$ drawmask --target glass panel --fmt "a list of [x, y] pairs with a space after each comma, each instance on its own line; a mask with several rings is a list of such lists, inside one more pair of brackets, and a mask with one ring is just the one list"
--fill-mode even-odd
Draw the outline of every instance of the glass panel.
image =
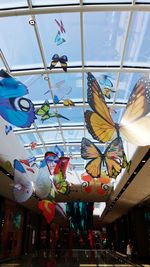
[[35, 156], [41, 156], [42, 155], [43, 157], [43, 150], [41, 148], [37, 148], [33, 150], [26, 150], [29, 151], [30, 155]]
[[132, 22], [129, 34], [128, 41], [128, 45], [126, 51], [125, 60], [124, 65], [131, 66], [136, 67], [134, 66], [139, 66], [139, 67], [143, 66], [148, 67], [150, 66], [150, 37], [149, 39], [150, 33], [150, 26], [149, 28], [150, 22], [150, 13], [148, 12], [137, 12], [133, 14], [132, 18]]
[[1, 38], [1, 48], [8, 63], [11, 68], [11, 69], [28, 68], [41, 67], [41, 59], [38, 46], [35, 35], [34, 30], [34, 29], [29, 23], [29, 18], [24, 16], [17, 16], [13, 17], [10, 17], [0, 18]]
[[62, 0], [64, 1], [60, 0], [45, 0], [43, 3], [43, 0], [32, 0], [33, 5], [39, 6], [43, 6], [44, 4], [44, 6], [48, 5], [50, 6], [61, 5], [74, 4], [79, 3], [79, 0]]
[[150, 0], [136, 0], [136, 3], [150, 3]]
[[68, 146], [68, 151], [70, 155], [76, 154], [80, 154], [81, 150], [81, 146], [80, 145], [76, 145], [72, 144], [72, 146]]
[[84, 131], [82, 130], [70, 130], [66, 131], [63, 131], [63, 134], [66, 141], [70, 142], [71, 141], [75, 141], [73, 142], [77, 141], [80, 142], [78, 141], [82, 140], [82, 138], [84, 135]]
[[25, 0], [1, 0], [0, 3], [0, 9], [10, 8], [23, 7], [27, 7], [27, 1]]
[[[53, 95], [57, 95], [58, 98], [63, 100], [64, 99], [70, 99], [74, 101], [82, 101], [82, 75], [81, 73], [77, 73], [71, 74], [73, 73], [57, 73], [59, 74], [54, 74], [50, 76], [50, 78], [52, 89]], [[48, 93], [44, 95], [46, 96], [44, 97], [49, 96], [50, 93]]]
[[[80, 14], [78, 13], [65, 13], [60, 14], [48, 14], [40, 15], [36, 16], [37, 21], [40, 32], [40, 36], [41, 36], [48, 65], [50, 65], [51, 60], [54, 54], [58, 54], [59, 56], [60, 57], [64, 55], [68, 56], [68, 66], [76, 66], [81, 65], [81, 51], [80, 30]], [[56, 19], [59, 23], [61, 19], [62, 21], [64, 26], [65, 32], [61, 33], [61, 39], [63, 38], [65, 41], [60, 44], [56, 41], [56, 37], [58, 33], [58, 30], [60, 33], [60, 29], [55, 20]], [[60, 67], [60, 63], [58, 63], [56, 67]]]
[[30, 75], [32, 76], [26, 75], [28, 76], [20, 76], [15, 78], [18, 80], [19, 80], [25, 84], [28, 88], [29, 93], [28, 96], [34, 103], [44, 102], [47, 98], [51, 103], [52, 101], [52, 99], [50, 93], [46, 96], [44, 93], [49, 90], [48, 84], [46, 80], [45, 80], [43, 75]]
[[111, 65], [112, 66], [116, 65], [120, 65], [120, 63], [125, 35], [126, 29], [129, 13], [123, 12], [107, 12], [107, 16], [105, 12], [90, 12], [84, 14], [84, 46], [85, 60], [85, 64], [95, 66], [106, 66], [107, 61], [107, 66]]
[[61, 120], [61, 124], [62, 126], [65, 125], [63, 126], [67, 125], [66, 126], [71, 124], [71, 125], [75, 124], [76, 125], [83, 125], [83, 109], [79, 107], [78, 108], [76, 107], [69, 108], [65, 107], [67, 108], [60, 108], [58, 111], [59, 113], [69, 119], [69, 121], [62, 119]]
[[62, 139], [61, 132], [59, 131], [50, 131], [46, 132], [40, 132], [40, 134], [43, 139], [45, 143], [52, 143], [56, 144], [58, 142], [63, 142]]
[[116, 102], [118, 102], [127, 103], [129, 98], [130, 94], [132, 91], [136, 83], [139, 79], [141, 77], [145, 74], [142, 73], [121, 73], [120, 76], [119, 86], [118, 86]]
[[21, 142], [22, 143], [24, 144], [22, 145], [30, 144], [32, 142], [41, 143], [41, 141], [36, 133], [30, 133], [26, 134], [18, 134], [16, 135]]

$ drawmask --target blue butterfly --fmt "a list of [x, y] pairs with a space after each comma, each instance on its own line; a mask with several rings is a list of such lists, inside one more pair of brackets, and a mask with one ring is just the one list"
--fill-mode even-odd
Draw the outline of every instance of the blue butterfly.
[[106, 75], [104, 75], [104, 74], [100, 76], [99, 83], [105, 87], [113, 87], [113, 84], [110, 79], [112, 79], [110, 76]]
[[3, 70], [1, 70], [0, 73], [0, 77], [2, 78], [0, 82], [0, 115], [8, 122], [18, 127], [24, 128], [29, 127], [30, 127], [36, 118], [35, 113], [34, 107], [33, 103], [29, 99], [22, 97], [24, 95], [28, 93], [27, 87], [23, 84], [19, 82], [12, 77]]
[[55, 42], [57, 46], [62, 44], [67, 41], [63, 38], [62, 37], [60, 32], [59, 30], [55, 38]]
[[13, 130], [11, 129], [13, 129], [11, 125], [5, 125], [5, 132], [7, 136], [9, 132]]

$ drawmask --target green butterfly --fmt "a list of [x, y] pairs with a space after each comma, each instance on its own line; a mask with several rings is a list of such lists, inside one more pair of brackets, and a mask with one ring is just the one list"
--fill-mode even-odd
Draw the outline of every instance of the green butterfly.
[[56, 112], [51, 113], [49, 112], [50, 110], [50, 105], [48, 101], [46, 100], [42, 106], [35, 111], [36, 115], [41, 116], [41, 120], [42, 122], [50, 118], [56, 117], [57, 118], [62, 118], [68, 120], [69, 120], [69, 119]]
[[49, 119], [50, 118], [49, 114], [50, 108], [49, 102], [46, 100], [42, 106], [40, 108], [36, 109], [35, 113], [37, 114], [35, 115], [41, 116], [41, 120], [43, 121]]

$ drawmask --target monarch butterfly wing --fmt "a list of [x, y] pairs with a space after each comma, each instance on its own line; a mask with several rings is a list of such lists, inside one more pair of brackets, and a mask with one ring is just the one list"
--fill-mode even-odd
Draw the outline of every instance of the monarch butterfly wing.
[[150, 145], [149, 130], [150, 132], [150, 118], [148, 115], [150, 112], [150, 80], [148, 76], [143, 76], [136, 84], [134, 87], [129, 99], [126, 109], [121, 121], [120, 126], [120, 130], [121, 132], [129, 142], [133, 143], [139, 146], [141, 146]]
[[93, 111], [97, 113], [105, 119], [109, 123], [113, 125], [115, 124], [113, 122], [111, 116], [109, 112], [109, 110], [105, 101], [102, 90], [94, 76], [90, 73], [88, 73], [88, 79], [87, 77], [88, 83], [88, 87], [87, 96], [88, 102], [90, 106], [93, 110]]
[[108, 172], [108, 175], [113, 178], [116, 178], [121, 171], [122, 169], [122, 164], [124, 155], [123, 144], [121, 138], [117, 138], [111, 142], [107, 148], [105, 152], [105, 160]]
[[85, 117], [86, 125], [89, 132], [92, 136], [95, 139], [101, 142], [105, 142], [104, 143], [112, 139], [114, 135], [116, 130], [114, 125], [111, 124], [102, 117], [100, 116], [95, 112], [93, 112], [88, 110], [84, 113]]
[[93, 177], [97, 177], [100, 176], [101, 170], [102, 153], [100, 151], [91, 141], [85, 138], [83, 138], [81, 144], [81, 157], [85, 159], [93, 159], [89, 162], [88, 162], [85, 168], [88, 174], [89, 174]]
[[[93, 137], [94, 138], [102, 142], [105, 142], [112, 139], [114, 133], [116, 129], [115, 130], [115, 125], [111, 117], [109, 110], [107, 106], [101, 89], [99, 85], [94, 76], [90, 73], [88, 73], [88, 92], [87, 94], [88, 102], [90, 106], [94, 112], [93, 113], [88, 111], [85, 112], [85, 119], [87, 126], [88, 129], [90, 133]], [[103, 127], [107, 133], [111, 130], [112, 134], [104, 134], [104, 130], [100, 131]]]
[[86, 167], [85, 165], [86, 172], [94, 178], [99, 177], [101, 174], [101, 165], [102, 161], [101, 157], [94, 159], [87, 163]]
[[81, 157], [84, 159], [95, 159], [101, 156], [102, 155], [100, 151], [91, 141], [86, 138], [82, 138], [81, 147]]

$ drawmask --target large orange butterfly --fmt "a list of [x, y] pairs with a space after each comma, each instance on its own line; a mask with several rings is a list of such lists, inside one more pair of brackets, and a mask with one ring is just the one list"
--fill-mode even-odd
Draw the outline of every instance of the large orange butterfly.
[[81, 144], [81, 157], [87, 160], [90, 160], [85, 167], [87, 173], [91, 175], [93, 178], [100, 177], [101, 175], [101, 165], [105, 165], [106, 168], [108, 173], [108, 176], [112, 178], [116, 178], [121, 171], [122, 170], [122, 166], [124, 159], [124, 155], [123, 144], [121, 138], [117, 138], [110, 143], [103, 154], [101, 152], [91, 141], [85, 138], [83, 138]]
[[88, 73], [88, 102], [93, 111], [87, 110], [84, 115], [88, 131], [92, 136], [95, 139], [101, 142], [106, 142], [113, 139], [115, 135], [120, 136], [120, 133], [130, 142], [139, 146], [150, 145], [150, 92], [150, 80], [148, 76], [144, 76], [140, 79], [138, 81], [134, 87], [129, 99], [126, 109], [119, 125], [112, 120], [109, 110], [107, 106], [100, 86], [93, 75], [90, 73]]

